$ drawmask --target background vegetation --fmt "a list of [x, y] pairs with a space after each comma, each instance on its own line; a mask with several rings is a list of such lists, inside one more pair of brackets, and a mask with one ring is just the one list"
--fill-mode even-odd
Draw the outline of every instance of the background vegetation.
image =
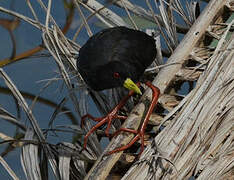
[[[0, 160], [2, 167], [0, 177], [16, 179], [114, 179], [187, 179], [191, 178], [202, 179], [230, 179], [234, 178], [233, 121], [234, 94], [233, 21], [233, 0], [206, 0], [202, 1], [178, 0], [160, 0], [130, 1], [126, 0], [104, 1], [89, 0], [85, 1], [74, 0], [52, 1], [15, 1], [0, 2], [0, 24], [3, 31], [1, 35], [0, 86], [0, 122], [1, 153]], [[94, 115], [104, 115], [118, 102], [122, 95], [122, 89], [115, 89], [104, 92], [93, 92], [89, 95], [85, 84], [76, 69], [76, 62], [79, 49], [89, 37], [101, 29], [114, 26], [126, 26], [146, 31], [150, 34], [153, 29], [156, 39], [158, 56], [154, 63], [146, 71], [146, 75], [161, 91], [159, 103], [151, 118], [145, 142], [148, 146], [139, 160], [136, 158], [139, 144], [124, 152], [116, 153], [110, 156], [105, 156], [106, 152], [130, 141], [133, 135], [129, 134], [122, 134], [111, 140], [105, 138], [102, 128], [89, 138], [88, 148], [82, 151], [83, 135], [91, 128], [92, 124], [89, 120], [84, 128], [80, 128], [80, 118], [88, 112]], [[130, 101], [128, 105], [132, 108], [127, 110], [128, 119], [124, 122], [123, 126], [138, 129], [148, 102], [151, 98], [151, 92], [146, 90], [143, 96], [133, 105]], [[121, 124], [117, 121], [113, 129], [118, 128]], [[133, 108], [132, 112], [137, 111], [137, 116], [130, 112]], [[5, 42], [12, 42], [10, 46]], [[20, 170], [24, 171], [25, 177]]]

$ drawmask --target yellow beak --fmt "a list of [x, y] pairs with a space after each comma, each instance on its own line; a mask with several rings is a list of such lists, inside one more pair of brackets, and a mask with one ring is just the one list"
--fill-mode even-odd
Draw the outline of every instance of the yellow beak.
[[129, 78], [128, 78], [124, 81], [124, 85], [123, 86], [128, 89], [131, 90], [132, 90], [136, 93], [141, 95], [142, 93], [138, 86]]

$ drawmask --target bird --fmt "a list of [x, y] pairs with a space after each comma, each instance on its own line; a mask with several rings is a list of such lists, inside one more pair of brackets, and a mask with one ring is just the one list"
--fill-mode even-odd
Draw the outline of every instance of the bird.
[[[129, 90], [128, 95], [121, 100], [118, 105], [111, 110], [105, 117], [96, 118], [89, 114], [84, 115], [81, 119], [81, 126], [83, 126], [86, 118], [90, 118], [98, 123], [90, 129], [84, 138], [84, 143], [83, 147], [86, 148], [88, 139], [89, 136], [103, 124], [107, 123], [107, 127], [105, 131], [105, 135], [109, 136], [109, 130], [113, 119], [126, 119], [125, 116], [118, 115], [118, 111], [122, 108], [129, 98], [135, 93], [141, 95], [142, 93], [139, 87], [140, 83], [139, 82], [144, 73], [145, 69], [155, 60], [157, 54], [155, 42], [153, 37], [141, 31], [132, 29], [122, 26], [118, 26], [116, 27], [108, 28], [101, 31], [89, 38], [87, 42], [81, 47], [77, 60], [77, 67], [78, 71], [84, 80], [88, 87], [95, 91], [100, 91], [113, 88], [124, 87]], [[152, 102], [140, 129], [135, 131], [131, 129], [121, 128], [114, 134], [114, 136], [123, 131], [130, 132], [136, 134], [135, 138], [127, 145], [121, 147], [109, 152], [109, 154], [124, 150], [128, 148], [140, 138], [142, 143], [143, 141], [145, 129], [151, 114], [157, 102], [160, 92], [160, 90], [149, 82], [144, 83], [153, 90], [153, 95]], [[144, 143], [141, 147], [141, 153], [144, 148]]]

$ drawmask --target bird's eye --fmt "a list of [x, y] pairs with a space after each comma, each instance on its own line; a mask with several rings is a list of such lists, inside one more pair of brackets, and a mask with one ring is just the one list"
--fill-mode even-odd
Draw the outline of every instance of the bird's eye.
[[115, 79], [116, 77], [116, 79], [120, 77], [119, 73], [117, 72], [116, 71], [113, 75]]

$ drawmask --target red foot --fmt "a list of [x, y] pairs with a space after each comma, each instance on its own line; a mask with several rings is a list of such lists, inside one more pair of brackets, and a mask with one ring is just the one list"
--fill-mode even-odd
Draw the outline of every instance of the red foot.
[[94, 125], [86, 135], [84, 138], [84, 146], [83, 144], [84, 149], [86, 148], [87, 144], [88, 137], [97, 129], [105, 123], [107, 123], [107, 127], [105, 131], [106, 136], [109, 137], [109, 132], [111, 125], [112, 120], [115, 119], [120, 119], [124, 120], [128, 117], [122, 116], [121, 116], [117, 114], [119, 109], [120, 109], [124, 106], [126, 102], [134, 93], [133, 91], [130, 91], [128, 95], [122, 99], [118, 105], [109, 113], [108, 112], [107, 116], [100, 118], [96, 118], [90, 115], [91, 114], [87, 114], [81, 118], [81, 124], [82, 128], [84, 126], [84, 122], [86, 118], [89, 118], [93, 120], [94, 121], [98, 122], [95, 126]]
[[146, 125], [147, 125], [151, 114], [152, 114], [154, 108], [157, 103], [160, 94], [160, 90], [158, 88], [151, 84], [151, 82], [146, 82], [146, 85], [151, 88], [153, 92], [152, 97], [152, 101], [148, 111], [146, 115], [142, 125], [140, 129], [141, 130], [134, 130], [125, 128], [121, 128], [117, 131], [115, 132], [113, 136], [115, 136], [121, 132], [122, 131], [128, 132], [132, 133], [137, 134], [130, 142], [130, 143], [126, 145], [119, 148], [117, 148], [107, 153], [110, 154], [121, 151], [125, 150], [132, 146], [134, 143], [140, 139], [141, 141], [141, 148], [140, 152], [138, 156], [140, 156], [144, 149], [144, 137]]

